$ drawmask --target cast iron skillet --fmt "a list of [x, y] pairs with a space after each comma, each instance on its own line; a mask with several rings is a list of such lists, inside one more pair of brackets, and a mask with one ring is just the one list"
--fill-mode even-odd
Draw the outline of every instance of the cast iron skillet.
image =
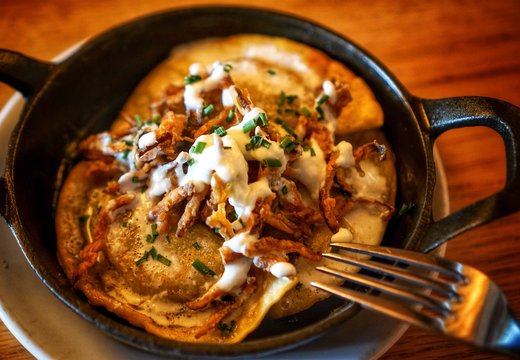
[[[385, 245], [428, 251], [468, 229], [518, 210], [520, 205], [520, 185], [518, 175], [520, 152], [520, 109], [500, 100], [477, 97], [464, 97], [433, 100], [420, 99], [410, 94], [383, 65], [351, 41], [328, 29], [304, 19], [260, 9], [232, 7], [199, 7], [174, 10], [141, 18], [108, 31], [89, 41], [68, 59], [58, 64], [39, 61], [8, 50], [0, 50], [0, 80], [12, 86], [25, 96], [27, 103], [20, 120], [11, 136], [4, 178], [0, 178], [0, 212], [10, 226], [22, 250], [33, 269], [54, 294], [76, 312], [115, 338], [138, 348], [164, 355], [187, 357], [264, 355], [297, 346], [317, 337], [327, 329], [353, 315], [357, 308], [333, 299], [299, 315], [298, 321], [267, 321], [243, 343], [230, 346], [196, 345], [164, 340], [137, 329], [102, 310], [90, 306], [83, 296], [74, 291], [57, 262], [53, 214], [56, 195], [73, 156], [70, 146], [88, 134], [102, 131], [109, 126], [140, 79], [169, 54], [170, 49], [179, 44], [211, 36], [223, 36], [240, 33], [258, 33], [288, 37], [320, 49], [346, 65], [365, 79], [375, 93], [385, 112], [385, 131], [397, 155], [398, 189], [398, 205], [412, 202], [416, 205], [412, 212], [391, 222], [384, 241]], [[504, 139], [507, 159], [507, 181], [504, 189], [437, 222], [432, 221], [432, 196], [435, 183], [435, 172], [431, 145], [439, 135], [452, 128], [477, 125], [487, 126], [497, 131]]]

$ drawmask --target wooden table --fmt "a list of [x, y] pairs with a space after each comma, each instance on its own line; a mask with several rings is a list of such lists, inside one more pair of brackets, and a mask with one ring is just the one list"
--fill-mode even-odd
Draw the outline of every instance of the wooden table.
[[[398, 1], [260, 0], [255, 5], [287, 11], [313, 19], [349, 37], [367, 49], [389, 67], [414, 95], [429, 98], [437, 98], [462, 95], [476, 95], [497, 97], [520, 106], [520, 4], [517, 0], [503, 1]], [[115, 0], [109, 1], [87, 0], [2, 0], [0, 4], [0, 47], [19, 51], [46, 60], [79, 41], [119, 23], [150, 12], [167, 8], [214, 1], [183, 1], [161, 0], [135, 1]], [[505, 165], [503, 145], [498, 135], [488, 129], [476, 127], [451, 131], [441, 136], [437, 143], [445, 166], [449, 185], [451, 210], [456, 210], [501, 188], [505, 178]], [[446, 256], [475, 266], [487, 273], [502, 287], [517, 314], [520, 315], [520, 245], [520, 212], [469, 232], [451, 241]], [[501, 358], [495, 355], [479, 351], [444, 337], [412, 328], [384, 355], [384, 359], [420, 358], [425, 359], [453, 358], [480, 359]], [[33, 358], [0, 322], [0, 358], [18, 360]], [[0, 104], [4, 104], [14, 91], [0, 83]], [[219, 1], [219, 3], [248, 3], [245, 1]]]

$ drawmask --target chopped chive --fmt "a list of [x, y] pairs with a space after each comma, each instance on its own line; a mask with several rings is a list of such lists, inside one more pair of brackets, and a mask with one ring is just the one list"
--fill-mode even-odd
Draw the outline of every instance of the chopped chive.
[[285, 102], [286, 98], [286, 95], [284, 91], [281, 91], [281, 92], [278, 98], [277, 103], [278, 107], [282, 107]]
[[329, 99], [329, 95], [325, 94], [321, 96], [317, 103], [318, 106], [324, 105], [322, 104], [324, 103]]
[[142, 118], [139, 114], [135, 114], [137, 115], [134, 115], [134, 120], [135, 118], [137, 128], [139, 129], [141, 128], [143, 124], [142, 122]]
[[282, 118], [278, 117], [275, 118], [275, 123], [278, 124], [282, 125], [283, 123], [284, 125], [284, 122]]
[[233, 147], [229, 146], [224, 146], [224, 149], [228, 150], [226, 149], [230, 149]]
[[146, 239], [147, 242], [149, 243], [153, 243], [154, 241], [154, 239], [152, 235], [151, 234], [147, 234]]
[[305, 145], [307, 146], [304, 146], [303, 150], [306, 151], [310, 151], [310, 153], [312, 157], [316, 156], [316, 153], [314, 149], [309, 145]]
[[295, 109], [287, 108], [283, 111], [286, 113], [292, 113], [297, 114], [297, 111]]
[[223, 70], [228, 73], [229, 73], [229, 71], [233, 68], [232, 65], [228, 64], [226, 64], [223, 66]]
[[298, 97], [298, 95], [287, 95], [286, 97], [286, 101], [288, 104], [292, 104]]
[[211, 230], [216, 234], [219, 234], [220, 232], [220, 228], [216, 227]]
[[133, 176], [131, 179], [132, 183], [138, 183], [140, 180], [138, 176]]
[[231, 109], [228, 114], [226, 120], [228, 123], [232, 121], [234, 117], [235, 114], [234, 109]]
[[282, 165], [281, 161], [277, 159], [273, 158], [266, 158], [265, 160], [264, 158], [262, 162], [264, 166], [271, 167], [281, 167]]
[[195, 75], [191, 75], [187, 76], [184, 78], [185, 82], [186, 85], [190, 85], [201, 80], [202, 79], [200, 75], [194, 74]]
[[140, 191], [142, 193], [144, 193], [147, 189], [147, 187], [142, 187]]
[[127, 150], [123, 152], [123, 156], [121, 157], [125, 160], [129, 158], [128, 157], [130, 152], [131, 151]]
[[191, 158], [193, 159], [189, 159], [188, 162], [187, 160], [188, 166], [192, 166], [195, 162], [195, 159]]
[[258, 121], [255, 123], [258, 125], [267, 126], [268, 124], [267, 116], [266, 113], [259, 113]]
[[158, 223], [153, 223], [151, 226], [152, 231], [152, 235], [154, 236], [158, 236], [159, 234], [157, 230], [158, 225], [156, 224]]
[[158, 125], [159, 127], [161, 120], [161, 116], [158, 114], [157, 114], [153, 116], [152, 121]]
[[265, 139], [263, 139], [262, 143], [261, 141], [261, 146], [265, 147], [265, 148], [269, 149], [271, 145], [271, 143]]
[[191, 151], [193, 153], [198, 154], [202, 153], [207, 143], [199, 141], [195, 146], [192, 146]]
[[122, 141], [128, 146], [132, 147], [134, 143], [133, 142], [133, 141], [126, 140]]
[[302, 288], [303, 284], [302, 282], [298, 282], [296, 286], [295, 287], [296, 290], [300, 290]]
[[156, 260], [160, 262], [166, 266], [170, 266], [171, 265], [171, 261], [162, 255], [157, 253]]
[[410, 202], [411, 203], [406, 203], [402, 205], [397, 215], [397, 217], [400, 217], [410, 212], [414, 209], [416, 205], [414, 203]]
[[221, 322], [219, 322], [217, 326], [220, 331], [226, 335], [230, 335], [233, 331], [236, 325], [236, 321], [235, 320], [231, 320], [231, 321], [229, 324]]
[[297, 136], [293, 129], [284, 123], [283, 125], [282, 123], [282, 128], [288, 133], [293, 136], [297, 139]]
[[212, 104], [210, 104], [205, 107], [204, 106], [203, 112], [203, 116], [207, 116], [213, 112], [214, 110], [214, 105]]
[[156, 259], [158, 254], [156, 249], [153, 245], [149, 251], [149, 255], [150, 253], [151, 258], [155, 260]]
[[196, 250], [200, 250], [201, 248], [201, 246], [197, 243], [199, 242], [195, 242], [194, 241], [193, 246]]
[[286, 185], [284, 185], [281, 190], [283, 195], [286, 195], [288, 193], [288, 189]]
[[295, 147], [295, 143], [294, 142], [291, 138], [290, 136], [285, 136], [280, 143], [280, 147], [288, 152], [292, 151]]
[[318, 120], [322, 120], [324, 117], [324, 112], [322, 108], [320, 107], [322, 106], [316, 106], [316, 108], [315, 108], [319, 115], [318, 118]]
[[205, 265], [203, 262], [198, 259], [195, 259], [195, 260], [192, 264], [193, 267], [199, 272], [204, 275], [210, 275], [214, 277], [216, 276], [216, 273]]
[[245, 145], [245, 149], [248, 151], [254, 149], [256, 149], [262, 146], [266, 148], [270, 148], [271, 144], [270, 142], [261, 136], [257, 135], [253, 135], [255, 136], [252, 136], [249, 143]]
[[305, 107], [303, 107], [300, 109], [300, 113], [306, 117], [309, 118], [311, 116], [311, 112]]
[[145, 252], [142, 257], [135, 262], [135, 265], [138, 266], [140, 265], [147, 260], [148, 260], [148, 259], [150, 255], [149, 251], [145, 251]]
[[218, 136], [222, 137], [226, 135], [227, 135], [227, 133], [224, 127], [222, 126], [215, 128], [215, 132]]
[[243, 131], [244, 133], [248, 133], [253, 129], [254, 129], [256, 125], [254, 119], [252, 119], [243, 125]]
[[271, 75], [276, 75], [276, 71], [272, 69], [268, 69], [267, 72], [268, 73]]

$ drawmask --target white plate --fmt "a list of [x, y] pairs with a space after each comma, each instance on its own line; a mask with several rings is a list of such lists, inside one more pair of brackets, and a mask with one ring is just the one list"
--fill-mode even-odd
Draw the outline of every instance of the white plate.
[[[32, 271], [3, 218], [0, 222], [0, 318], [23, 346], [38, 359], [74, 359], [79, 360], [130, 359], [160, 359], [159, 357], [145, 353], [118, 342], [76, 314], [54, 296]], [[408, 327], [391, 319], [368, 311], [363, 310], [339, 328], [311, 343], [288, 352], [268, 357], [273, 359], [376, 359], [389, 349], [401, 336]], [[20, 115], [24, 102], [20, 94], [15, 94], [6, 104], [0, 113], [0, 174], [3, 174], [9, 135]], [[438, 154], [435, 153], [438, 177], [434, 200], [434, 216], [439, 218], [449, 213], [449, 203], [445, 175]], [[58, 58], [62, 58], [73, 51], [69, 50]]]

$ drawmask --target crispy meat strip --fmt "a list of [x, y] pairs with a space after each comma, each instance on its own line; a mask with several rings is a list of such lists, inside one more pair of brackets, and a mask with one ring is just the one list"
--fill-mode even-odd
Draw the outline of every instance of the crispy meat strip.
[[336, 117], [340, 114], [344, 107], [346, 107], [352, 100], [351, 93], [348, 85], [339, 81], [332, 79], [335, 88], [336, 98], [334, 104], [329, 101], [325, 102], [324, 106], [327, 106], [331, 110], [333, 115]]
[[308, 247], [302, 243], [290, 240], [280, 239], [272, 237], [262, 237], [257, 241], [249, 243], [249, 244], [245, 252], [247, 257], [260, 256], [273, 252], [296, 253], [307, 259], [314, 261], [318, 261], [322, 258], [321, 254], [315, 253]]
[[148, 215], [149, 220], [157, 220], [158, 227], [158, 231], [161, 235], [167, 232], [169, 227], [168, 220], [169, 219], [168, 212], [176, 205], [186, 198], [192, 195], [195, 191], [195, 187], [191, 182], [183, 186], [177, 187], [171, 190], [162, 198], [160, 202], [151, 209]]
[[210, 317], [206, 323], [201, 327], [195, 335], [196, 338], [200, 338], [206, 334], [210, 331], [216, 328], [219, 323], [234, 310], [240, 307], [248, 297], [249, 297], [256, 291], [257, 287], [255, 282], [255, 278], [248, 278], [247, 282], [239, 295], [235, 297], [233, 301], [221, 305], [219, 309], [214, 313]]
[[386, 157], [386, 145], [380, 144], [375, 140], [373, 142], [362, 145], [353, 150], [353, 156], [355, 160], [356, 164], [356, 169], [361, 176], [364, 176], [364, 172], [361, 168], [359, 163], [364, 159], [368, 158], [374, 154], [379, 154], [379, 161], [383, 161]]
[[221, 112], [214, 117], [209, 120], [201, 126], [196, 130], [193, 136], [195, 138], [197, 138], [202, 135], [205, 134], [209, 133], [214, 126], [218, 126], [223, 124], [227, 124], [226, 120], [228, 115], [229, 111], [230, 108], [224, 108]]
[[209, 190], [209, 186], [207, 186], [200, 192], [195, 192], [188, 201], [185, 207], [183, 214], [180, 219], [177, 226], [176, 235], [181, 238], [185, 233], [195, 222], [198, 217], [201, 203], [203, 202], [207, 195]]
[[325, 181], [323, 186], [319, 192], [319, 202], [320, 208], [327, 224], [331, 230], [335, 233], [339, 230], [339, 222], [335, 215], [336, 199], [330, 195], [334, 184], [334, 180], [337, 169], [336, 161], [339, 155], [339, 151], [334, 151], [331, 155], [327, 164], [326, 171], [326, 176]]
[[207, 207], [211, 209], [211, 214], [206, 217], [206, 224], [213, 229], [219, 229], [219, 234], [227, 240], [234, 236], [234, 231], [231, 222], [227, 219], [226, 205], [228, 197], [225, 188], [225, 184], [215, 172], [212, 176], [212, 184], [210, 198], [207, 203]]
[[125, 194], [109, 201], [106, 206], [101, 209], [96, 219], [93, 235], [93, 242], [88, 244], [80, 253], [81, 262], [78, 267], [77, 274], [77, 279], [83, 275], [96, 263], [99, 253], [103, 248], [108, 234], [108, 230], [110, 225], [113, 221], [119, 210], [133, 202], [135, 198], [135, 194]]

